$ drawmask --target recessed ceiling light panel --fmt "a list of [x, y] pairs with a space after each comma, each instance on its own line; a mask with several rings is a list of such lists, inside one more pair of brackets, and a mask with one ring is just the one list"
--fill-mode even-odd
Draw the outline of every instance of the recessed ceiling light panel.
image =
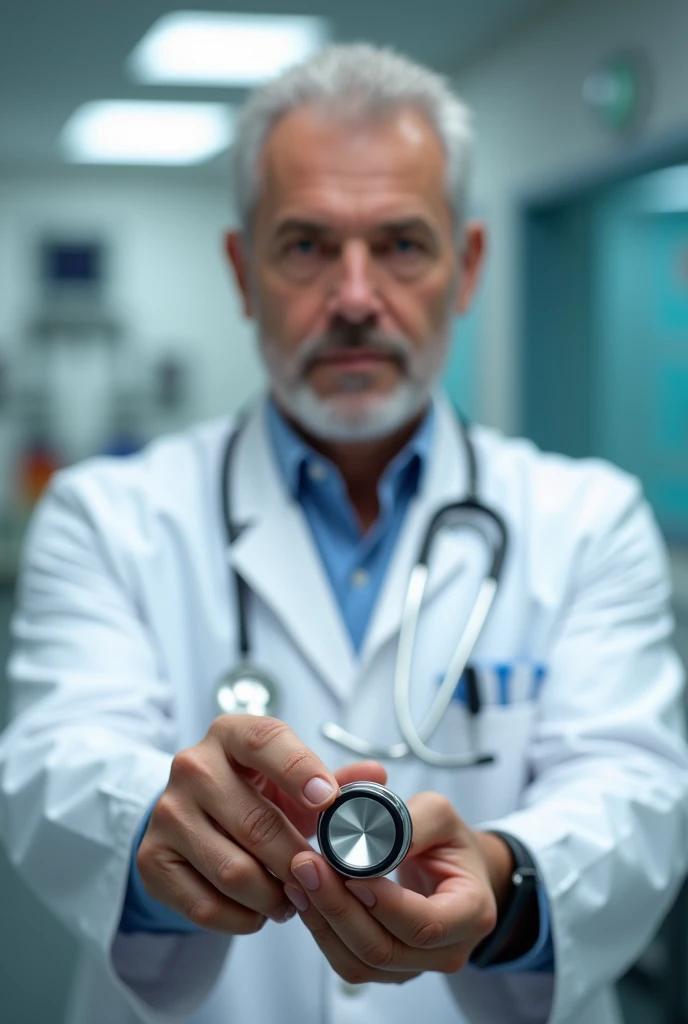
[[329, 37], [327, 22], [321, 18], [305, 16], [280, 16], [197, 11], [191, 12], [180, 11], [168, 14], [157, 20], [136, 47], [128, 59], [127, 66], [130, 75], [137, 81], [149, 84], [186, 84], [212, 86], [252, 86], [273, 77], [286, 68], [305, 59], [323, 46]]
[[77, 163], [153, 164], [196, 164], [207, 160], [228, 147], [232, 140], [233, 122], [231, 109], [224, 104], [121, 101], [101, 101], [87, 103], [76, 110], [63, 128], [60, 139], [62, 150], [69, 161]]

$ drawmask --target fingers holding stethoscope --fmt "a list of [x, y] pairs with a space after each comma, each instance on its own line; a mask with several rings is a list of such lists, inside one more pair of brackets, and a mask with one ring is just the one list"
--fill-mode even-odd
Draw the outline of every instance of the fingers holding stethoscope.
[[241, 773], [247, 770], [253, 778], [256, 774], [264, 776], [303, 808], [321, 810], [333, 801], [340, 788], [334, 775], [324, 764], [294, 733], [288, 725], [276, 718], [240, 714], [236, 715], [220, 715], [213, 721], [205, 740], [222, 751], [231, 765]]
[[446, 798], [436, 793], [420, 793], [407, 802], [412, 819], [414, 839], [408, 859], [402, 866], [416, 863], [424, 879], [420, 890], [413, 891], [382, 877], [343, 878], [315, 851], [298, 853], [291, 865], [295, 883], [288, 883], [285, 890], [333, 968], [349, 980], [352, 972], [362, 980], [380, 980], [372, 975], [432, 971], [451, 974], [461, 969], [478, 943], [494, 929], [497, 917], [497, 905], [483, 849], [473, 833]]
[[[355, 983], [370, 981], [399, 983], [426, 971], [453, 973], [464, 967], [472, 948], [470, 943], [458, 941], [445, 930], [441, 936], [436, 918], [431, 925], [427, 913], [419, 913], [418, 907], [400, 906], [399, 899], [412, 895], [427, 903], [419, 894], [410, 894], [389, 880], [379, 879], [347, 883], [319, 856], [312, 852], [309, 856], [299, 855], [292, 868], [301, 888], [289, 884], [284, 889], [322, 951], [335, 971], [346, 980]], [[374, 911], [365, 903], [374, 888], [379, 905]], [[391, 932], [391, 925], [399, 934]]]
[[276, 792], [284, 793], [303, 809], [313, 814], [333, 800], [340, 787], [335, 777], [285, 724], [271, 719], [226, 715], [215, 721], [202, 742], [177, 754], [172, 763], [168, 785], [155, 804], [137, 855], [137, 864], [144, 886], [153, 896], [205, 928], [241, 933], [255, 930], [267, 915], [275, 920], [285, 920], [291, 907], [278, 880], [285, 882], [291, 877], [290, 864], [295, 854], [311, 849], [306, 839], [278, 805], [261, 792], [260, 780], [267, 780]]
[[[289, 905], [278, 880], [257, 856], [258, 836], [254, 826], [254, 853], [250, 853], [233, 838], [227, 827], [233, 827], [228, 815], [222, 824], [203, 807], [191, 804], [170, 793], [164, 793], [157, 802], [137, 855], [137, 865], [143, 882], [150, 894], [203, 928], [240, 934], [257, 930], [267, 917], [277, 921], [288, 920]], [[240, 797], [236, 787], [232, 787], [227, 798], [245, 806], [237, 811], [237, 821], [243, 815], [261, 823], [262, 838], [272, 847], [266, 859], [281, 864], [278, 845], [282, 845], [287, 864], [289, 851], [305, 848], [308, 844], [297, 834], [290, 836], [288, 821], [281, 822], [280, 811], [271, 809], [257, 792], [251, 802], [249, 793]], [[273, 829], [271, 838], [267, 833], [268, 828]]]
[[[264, 925], [268, 917], [278, 921], [288, 920], [293, 915], [275, 893], [271, 901], [268, 896], [269, 886], [255, 888], [256, 899], [248, 890], [240, 893], [241, 902], [229, 897], [207, 878], [205, 873], [214, 874], [205, 865], [199, 870], [184, 857], [169, 849], [164, 855], [158, 855], [154, 863], [152, 854], [139, 854], [138, 862], [148, 893], [202, 929], [234, 935], [255, 933]], [[235, 887], [230, 883], [229, 870], [231, 861], [228, 857], [220, 874], [230, 892]]]

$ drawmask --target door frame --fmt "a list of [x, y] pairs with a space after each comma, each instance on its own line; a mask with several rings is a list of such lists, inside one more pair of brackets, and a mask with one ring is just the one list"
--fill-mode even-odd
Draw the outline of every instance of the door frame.
[[[516, 202], [517, 238], [517, 341], [519, 354], [517, 379], [516, 414], [518, 433], [576, 455], [591, 454], [585, 449], [592, 432], [591, 415], [588, 398], [591, 384], [584, 351], [574, 371], [572, 389], [566, 397], [570, 405], [582, 411], [586, 421], [577, 425], [575, 436], [567, 437], [565, 425], [560, 423], [560, 430], [546, 431], [543, 421], [538, 421], [538, 410], [542, 409], [543, 388], [547, 391], [547, 368], [542, 381], [542, 368], [557, 362], [555, 331], [542, 332], [542, 289], [539, 285], [538, 275], [544, 265], [551, 274], [565, 273], [564, 256], [546, 237], [558, 214], [569, 210], [603, 191], [636, 177], [680, 163], [688, 163], [688, 122], [684, 128], [647, 139], [640, 138], [620, 143], [619, 149], [593, 162], [546, 180], [522, 193]], [[554, 444], [546, 439], [545, 435], [554, 436]], [[561, 348], [558, 356], [566, 356]]]

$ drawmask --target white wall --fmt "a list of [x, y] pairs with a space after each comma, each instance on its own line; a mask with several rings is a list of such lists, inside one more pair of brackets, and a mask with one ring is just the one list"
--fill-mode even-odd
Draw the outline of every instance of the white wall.
[[648, 139], [684, 129], [688, 140], [688, 3], [684, 0], [560, 0], [462, 71], [454, 79], [458, 92], [474, 112], [478, 142], [473, 192], [477, 206], [488, 222], [491, 238], [484, 307], [481, 376], [481, 418], [508, 431], [518, 428], [518, 400], [516, 384], [518, 368], [518, 247], [515, 216], [516, 202], [527, 192], [603, 163], [627, 144], [598, 127], [580, 97], [583, 80], [603, 60], [622, 48], [639, 47], [650, 62], [654, 84], [650, 113], [640, 135]]
[[[584, 77], [605, 57], [623, 46], [640, 46], [650, 60], [655, 81], [652, 109], [643, 133], [650, 138], [684, 125], [688, 136], [688, 62], [684, 43], [688, 36], [688, 2], [679, 0], [559, 0], [457, 75], [456, 86], [475, 113], [478, 144], [474, 191], [477, 207], [487, 217], [491, 239], [483, 307], [480, 418], [509, 430], [517, 428], [518, 310], [518, 250], [514, 219], [515, 205], [525, 191], [602, 162], [624, 145], [597, 126], [580, 98]], [[0, 177], [0, 346], [17, 340], [33, 307], [33, 240], [45, 228], [100, 228], [113, 240], [115, 300], [146, 354], [175, 342], [193, 353], [195, 376], [190, 418], [197, 419], [234, 408], [263, 381], [249, 326], [243, 320], [221, 255], [221, 230], [233, 217], [225, 184], [185, 184], [167, 177], [120, 178], [82, 171], [70, 177]]]
[[[111, 256], [109, 297], [112, 311], [124, 322], [130, 377], [143, 376], [157, 353], [175, 351], [187, 355], [191, 366], [190, 400], [183, 419], [198, 420], [235, 409], [260, 387], [262, 375], [249, 324], [244, 320], [222, 249], [222, 232], [234, 222], [226, 183], [192, 183], [160, 175], [78, 169], [70, 174], [0, 176], [0, 351], [12, 353], [25, 343], [27, 324], [36, 313], [39, 297], [37, 243], [47, 234], [77, 236], [81, 233], [104, 238]], [[82, 381], [78, 402], [62, 419], [73, 432], [93, 421], [94, 389], [102, 385], [103, 367], [87, 366], [88, 350], [72, 346], [73, 371]], [[13, 406], [0, 413], [0, 505], [7, 499], [20, 430]], [[58, 376], [65, 381], [72, 369], [63, 357]], [[150, 424], [163, 430], [166, 423]], [[65, 389], [66, 404], [71, 400]]]

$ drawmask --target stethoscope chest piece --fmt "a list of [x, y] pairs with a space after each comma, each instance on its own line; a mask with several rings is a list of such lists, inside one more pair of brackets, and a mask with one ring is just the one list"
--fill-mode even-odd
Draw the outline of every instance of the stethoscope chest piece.
[[352, 878], [376, 877], [386, 875], [397, 867], [407, 854], [412, 840], [412, 825], [410, 815], [404, 802], [389, 789], [373, 782], [356, 782], [341, 787], [340, 795], [319, 817], [317, 832], [321, 853], [339, 873]]
[[277, 716], [279, 699], [275, 684], [269, 675], [248, 662], [244, 661], [235, 669], [227, 673], [216, 686], [216, 704], [219, 713], [230, 714], [247, 714], [261, 716]]

